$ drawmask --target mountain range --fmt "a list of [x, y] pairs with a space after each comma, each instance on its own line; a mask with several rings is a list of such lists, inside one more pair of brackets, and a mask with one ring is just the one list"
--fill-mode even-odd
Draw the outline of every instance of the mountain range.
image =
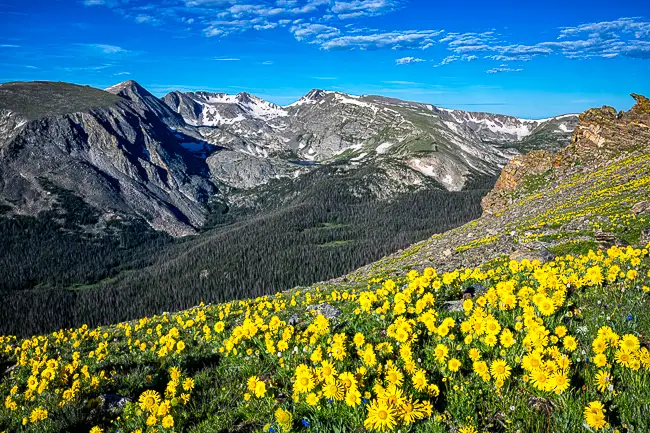
[[[164, 431], [226, 433], [310, 431], [327, 433], [384, 431], [433, 432], [650, 432], [648, 388], [650, 362], [650, 99], [633, 93], [636, 104], [627, 112], [604, 106], [582, 112], [568, 144], [554, 151], [554, 142], [530, 135], [501, 146], [494, 135], [481, 141], [486, 149], [538, 147], [511, 158], [495, 177], [471, 171], [461, 191], [449, 191], [437, 180], [392, 196], [379, 196], [373, 186], [392, 185], [380, 168], [424, 156], [420, 153], [371, 153], [372, 144], [337, 162], [320, 157], [297, 159], [281, 154], [251, 155], [249, 149], [209, 143], [204, 137], [229, 137], [223, 126], [191, 125], [154, 97], [139, 98], [129, 86], [114, 89], [122, 98], [92, 89], [75, 100], [78, 107], [92, 105], [88, 112], [41, 117], [38, 124], [23, 121], [36, 112], [62, 112], [56, 99], [6, 117], [4, 132], [30, 127], [34, 138], [11, 141], [3, 156], [14, 169], [33, 176], [52, 207], [28, 217], [5, 205], [0, 216], [0, 297], [0, 400], [0, 431], [55, 432]], [[152, 229], [136, 214], [105, 224], [111, 235], [97, 228], [106, 211], [83, 200], [76, 185], [61, 186], [67, 169], [72, 180], [93, 162], [99, 171], [119, 176], [139, 148], [141, 177], [118, 177], [118, 185], [155, 193], [160, 178], [152, 179], [151, 166], [166, 169], [174, 183], [195, 176], [217, 189], [208, 200], [206, 222], [198, 235], [174, 237]], [[306, 166], [305, 171], [243, 190], [213, 178], [206, 160], [223, 151]], [[29, 153], [46, 171], [29, 171], [10, 157]], [[480, 124], [489, 116], [453, 112], [448, 115]], [[566, 117], [540, 123], [542, 128], [562, 131]], [[241, 203], [231, 208], [213, 198], [218, 195]], [[49, 135], [35, 134], [41, 124]], [[80, 137], [65, 136], [69, 127]]]
[[0, 198], [6, 214], [34, 215], [53, 207], [51, 192], [43, 185], [44, 179], [70, 191], [101, 212], [99, 227], [113, 221], [144, 220], [152, 227], [175, 236], [194, 234], [204, 225], [214, 203], [230, 208], [255, 203], [258, 191], [270, 185], [286, 187], [311, 172], [327, 169], [334, 176], [345, 176], [362, 168], [372, 174], [374, 181], [365, 185], [365, 191], [382, 200], [417, 189], [461, 190], [474, 178], [495, 177], [506, 163], [521, 152], [541, 148], [555, 150], [567, 144], [578, 120], [576, 115], [563, 115], [543, 120], [529, 120], [495, 114], [467, 112], [377, 96], [358, 96], [316, 89], [284, 108], [247, 93], [231, 94], [201, 92], [172, 92], [159, 99], [134, 81], [125, 81], [104, 90], [58, 82], [3, 83], [0, 87]]

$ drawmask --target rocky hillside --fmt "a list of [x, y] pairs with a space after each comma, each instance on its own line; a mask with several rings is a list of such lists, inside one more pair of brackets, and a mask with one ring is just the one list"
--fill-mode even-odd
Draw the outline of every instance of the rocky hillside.
[[[373, 172], [374, 183], [362, 192], [383, 200], [409, 191], [439, 188], [458, 192], [474, 180], [495, 177], [506, 162], [528, 146], [554, 148], [567, 140], [575, 125], [575, 115], [532, 121], [505, 116], [440, 109], [434, 106], [372, 96], [359, 97], [316, 89], [289, 106], [281, 107], [246, 93], [231, 95], [202, 92], [168, 94], [161, 101], [133, 80], [102, 90], [62, 83], [7, 83], [0, 86], [0, 171], [3, 181], [0, 187], [0, 201], [15, 214], [35, 215], [54, 206], [55, 197], [41, 185], [47, 181], [74, 194], [102, 213], [102, 224], [110, 220], [136, 218], [145, 220], [153, 227], [178, 237], [194, 233], [203, 225], [213, 200], [232, 208], [257, 202], [256, 188], [270, 183], [289, 191], [294, 180], [325, 165], [337, 168], [332, 172], [345, 178], [349, 171], [364, 167]], [[530, 144], [543, 135], [543, 145]]]
[[[202, 225], [206, 214], [205, 203], [217, 191], [210, 179], [205, 161], [184, 147], [184, 142], [193, 139], [173, 132], [159, 116], [165, 113], [166, 106], [147, 94], [148, 104], [139, 99], [125, 97], [125, 89], [118, 92], [117, 96], [95, 89], [63, 83], [34, 82], [30, 83], [8, 83], [0, 85], [0, 107], [2, 118], [0, 129], [0, 200], [15, 213], [33, 215], [50, 208], [55, 197], [42, 185], [44, 181], [73, 192], [89, 204], [104, 211], [103, 220], [137, 217], [146, 219], [153, 227], [177, 235], [189, 234]], [[171, 114], [165, 121], [182, 123]]]
[[254, 180], [244, 186], [234, 171], [230, 173], [223, 169], [227, 158], [217, 154], [212, 158], [219, 160], [208, 164], [212, 167], [220, 167], [221, 172], [214, 170], [216, 176], [225, 183], [232, 182], [238, 186], [253, 187], [274, 178], [294, 175], [286, 159], [321, 163], [344, 162], [353, 167], [366, 164], [392, 165], [398, 176], [395, 180], [409, 183], [420, 174], [431, 178], [449, 190], [460, 190], [472, 175], [496, 175], [505, 163], [522, 149], [543, 148], [555, 149], [566, 145], [577, 121], [577, 115], [568, 115], [542, 120], [525, 120], [507, 116], [442, 109], [429, 105], [375, 96], [357, 96], [315, 89], [287, 107], [281, 107], [245, 93], [234, 95], [204, 92], [170, 93], [162, 99], [191, 125], [218, 126], [218, 130], [202, 129], [205, 140], [248, 155], [240, 156], [251, 169]]
[[410, 432], [414, 433], [599, 432], [649, 432], [650, 315], [650, 100], [634, 94], [637, 104], [627, 113], [605, 107], [584, 112], [568, 147], [553, 153], [546, 151], [513, 160], [503, 171], [498, 184], [484, 202], [484, 216], [455, 229], [435, 236], [336, 280], [251, 299], [206, 305], [94, 329], [86, 326], [23, 339], [0, 336], [0, 430], [34, 432], [88, 431], [92, 433], [132, 431], [191, 432]]

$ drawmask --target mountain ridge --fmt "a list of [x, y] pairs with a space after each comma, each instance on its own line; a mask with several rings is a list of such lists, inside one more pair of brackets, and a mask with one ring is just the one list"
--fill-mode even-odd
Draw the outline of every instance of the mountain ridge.
[[[54, 121], [60, 139], [90, 150], [90, 156], [72, 152], [65, 156], [71, 163], [87, 166], [85, 177], [93, 180], [95, 195], [78, 180], [60, 179], [61, 186], [77, 192], [107, 214], [126, 211], [175, 236], [191, 234], [201, 227], [208, 211], [208, 201], [213, 197], [232, 206], [238, 204], [230, 201], [234, 191], [249, 191], [273, 181], [288, 183], [323, 164], [334, 164], [351, 170], [366, 165], [390, 174], [384, 185], [374, 189], [376, 196], [388, 197], [410, 188], [427, 188], [424, 178], [430, 178], [450, 191], [462, 191], [469, 178], [477, 176], [496, 176], [503, 165], [519, 151], [514, 147], [522, 137], [508, 129], [513, 118], [496, 115], [478, 118], [469, 116], [473, 121], [460, 120], [460, 111], [449, 112], [429, 105], [402, 101], [388, 103], [385, 98], [349, 95], [315, 89], [303, 97], [317, 103], [281, 107], [245, 92], [234, 95], [206, 92], [170, 93], [160, 100], [132, 79], [109, 87], [106, 92], [88, 87], [43, 82], [29, 84], [11, 83], [0, 86], [0, 107], [5, 112], [0, 130], [4, 143], [15, 143], [18, 135], [38, 135]], [[78, 103], [69, 103], [66, 108], [63, 98], [51, 113], [57, 120], [39, 120], [47, 111], [30, 115], [39, 123], [27, 128], [11, 109], [12, 95], [35, 86], [40, 90], [25, 90], [35, 102], [44, 99], [50, 88], [63, 87], [69, 100], [76, 91]], [[97, 142], [111, 143], [123, 160], [119, 169], [95, 154], [95, 145], [88, 144], [89, 136]], [[29, 181], [15, 191], [33, 190], [32, 196], [39, 198], [28, 213], [49, 207], [36, 181]], [[557, 143], [567, 139], [573, 118], [551, 119], [563, 126], [549, 132]], [[85, 123], [88, 116], [102, 117], [101, 124], [114, 123], [109, 129], [94, 122]], [[144, 140], [145, 145], [119, 144], [123, 141]], [[132, 125], [131, 131], [121, 131], [120, 124]], [[19, 164], [37, 166], [39, 161], [24, 161]], [[165, 155], [153, 150], [147, 142], [158, 147]], [[527, 136], [535, 135], [533, 130], [526, 129]], [[18, 211], [27, 203], [13, 208]]]
[[[516, 157], [505, 166], [482, 217], [456, 228], [440, 233], [336, 279], [261, 296], [220, 303], [197, 303], [185, 310], [150, 315], [107, 326], [80, 326], [25, 338], [1, 336], [0, 398], [5, 400], [0, 426], [8, 431], [130, 431], [150, 428], [197, 432], [285, 432], [310, 429], [325, 433], [348, 431], [476, 432], [483, 431], [648, 431], [650, 423], [644, 415], [650, 408], [646, 384], [650, 374], [650, 354], [647, 343], [650, 332], [650, 200], [650, 100], [635, 94], [637, 104], [625, 113], [606, 106], [584, 112], [569, 145], [555, 152], [540, 150], [536, 155]], [[334, 220], [302, 230], [328, 232], [342, 229]], [[196, 278], [206, 281], [212, 272], [206, 268]], [[331, 248], [331, 236], [326, 243], [311, 248]], [[128, 301], [137, 302], [144, 294], [139, 293]], [[95, 310], [96, 302], [83, 306]], [[243, 225], [242, 236], [251, 229]]]

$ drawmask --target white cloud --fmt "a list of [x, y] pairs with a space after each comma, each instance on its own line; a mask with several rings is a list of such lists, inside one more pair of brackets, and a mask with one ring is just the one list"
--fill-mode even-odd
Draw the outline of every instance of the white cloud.
[[241, 59], [237, 58], [216, 58], [213, 60], [220, 61], [238, 61]]
[[266, 61], [261, 62], [262, 65], [271, 65], [275, 62], [271, 61], [268, 60]]
[[512, 68], [501, 66], [499, 67], [493, 68], [486, 71], [489, 74], [499, 73], [506, 72], [520, 72], [524, 70], [520, 68]]
[[439, 63], [433, 66], [436, 67], [442, 66], [444, 65], [458, 61], [463, 61], [470, 62], [479, 58], [475, 55], [470, 55], [464, 54], [462, 55], [451, 55], [446, 57]]
[[144, 23], [154, 25], [158, 25], [162, 24], [160, 20], [151, 15], [139, 14], [134, 17], [134, 20], [139, 23]]
[[21, 45], [9, 44], [0, 44], [0, 48], [19, 48], [20, 46]]
[[608, 34], [613, 36], [616, 32], [627, 33], [633, 33], [636, 39], [640, 39], [650, 36], [650, 23], [641, 21], [637, 18], [620, 18], [616, 20], [582, 24], [572, 27], [562, 27], [558, 39], [579, 35], [586, 32], [591, 37], [601, 37]]
[[321, 24], [305, 23], [300, 24], [290, 27], [290, 31], [297, 40], [301, 41], [307, 39], [311, 39], [313, 43], [318, 43], [317, 41], [328, 39], [338, 36], [342, 32], [337, 28]]
[[416, 63], [425, 62], [425, 60], [420, 58], [412, 57], [404, 57], [402, 58], [396, 59], [396, 61], [395, 61], [397, 65], [402, 65]]
[[347, 19], [358, 18], [368, 16], [382, 15], [395, 10], [401, 6], [402, 2], [398, 0], [353, 0], [349, 1], [335, 1], [333, 6], [331, 7], [331, 11], [341, 19]]
[[436, 30], [408, 30], [406, 31], [396, 31], [390, 32], [370, 33], [362, 35], [351, 35], [341, 36], [327, 41], [321, 44], [321, 47], [326, 50], [341, 49], [358, 49], [367, 50], [384, 48], [397, 49], [421, 48], [427, 44], [435, 42], [434, 38], [442, 33], [442, 31]]
[[[504, 37], [496, 30], [480, 32], [445, 32], [441, 30], [414, 29], [410, 30], [368, 29], [354, 20], [391, 13], [405, 6], [408, 0], [266, 0], [262, 1], [240, 0], [167, 0], [158, 4], [145, 4], [131, 0], [81, 0], [86, 6], [105, 7], [126, 18], [148, 25], [169, 25], [170, 31], [201, 32], [204, 36], [221, 38], [248, 31], [267, 31], [286, 27], [297, 40], [316, 45], [325, 50], [371, 50], [382, 49], [405, 50], [426, 50], [437, 44], [447, 48], [451, 53], [440, 65], [460, 60], [468, 61], [473, 56], [496, 61], [529, 61], [536, 57], [556, 54], [572, 59], [611, 58], [622, 56], [643, 59], [650, 59], [650, 21], [637, 17], [624, 17], [613, 20], [579, 24], [574, 26], [557, 28], [554, 35], [534, 43]], [[104, 54], [112, 53], [108, 47]]]
[[127, 53], [129, 51], [120, 47], [115, 45], [103, 44], [79, 44], [91, 49], [106, 54]]

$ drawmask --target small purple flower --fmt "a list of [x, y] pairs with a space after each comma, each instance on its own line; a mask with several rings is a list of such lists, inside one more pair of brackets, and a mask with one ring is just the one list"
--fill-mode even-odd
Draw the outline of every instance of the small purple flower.
[[632, 314], [628, 314], [627, 319], [628, 322], [633, 320], [634, 318]]
[[365, 398], [363, 398], [362, 401], [363, 404], [365, 404], [369, 401]]
[[303, 419], [302, 422], [303, 426], [307, 427], [308, 429], [310, 426], [310, 424], [308, 420], [307, 419]]

